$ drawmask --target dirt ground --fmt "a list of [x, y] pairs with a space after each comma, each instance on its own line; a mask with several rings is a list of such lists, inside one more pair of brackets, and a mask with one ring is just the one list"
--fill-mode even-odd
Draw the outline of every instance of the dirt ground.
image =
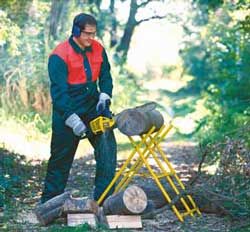
[[[184, 222], [179, 222], [175, 214], [170, 210], [166, 210], [151, 219], [142, 219], [143, 228], [139, 230], [128, 230], [131, 231], [146, 231], [154, 232], [158, 231], [181, 232], [194, 232], [198, 231], [205, 232], [217, 232], [236, 231], [240, 223], [232, 221], [228, 218], [217, 215], [202, 213], [202, 216], [195, 216], [194, 218], [187, 216]], [[196, 155], [197, 151], [196, 144], [192, 143], [176, 143], [168, 142], [161, 145], [168, 158], [174, 167], [178, 174], [183, 180], [188, 179], [193, 175], [194, 170], [197, 170], [197, 167], [199, 160]], [[67, 189], [75, 189], [79, 190], [79, 196], [91, 197], [95, 171], [95, 162], [92, 155], [88, 155], [87, 157], [76, 159], [73, 164], [68, 182]], [[18, 208], [17, 222], [20, 226], [20, 231], [58, 231], [62, 228], [66, 228], [62, 231], [67, 231], [65, 221], [59, 220], [52, 224], [46, 227], [40, 226], [32, 210], [38, 201], [38, 197], [34, 198], [26, 199]], [[103, 229], [99, 229], [95, 231], [108, 231]], [[123, 163], [120, 160], [118, 167]], [[245, 230], [238, 230], [239, 231], [248, 231], [247, 229]]]

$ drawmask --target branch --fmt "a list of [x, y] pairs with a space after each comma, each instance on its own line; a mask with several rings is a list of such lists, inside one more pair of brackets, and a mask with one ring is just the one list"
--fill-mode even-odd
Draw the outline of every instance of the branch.
[[[203, 164], [208, 153], [208, 149], [209, 151], [208, 146], [209, 148], [211, 147], [207, 145], [204, 152], [203, 152], [201, 160], [198, 167], [198, 171], [195, 177], [190, 181], [189, 185], [192, 186], [196, 181], [199, 177], [201, 173], [202, 164]], [[200, 148], [201, 150], [201, 145]]]
[[[246, 211], [249, 213], [249, 210], [245, 209], [241, 204], [240, 202], [236, 201], [237, 200], [233, 197], [230, 197], [223, 194], [220, 194], [208, 189], [207, 186], [203, 186], [202, 189], [198, 190], [201, 193], [203, 193], [203, 197], [206, 197], [207, 199], [207, 200], [215, 202], [217, 207], [222, 210], [222, 212], [226, 215], [228, 215], [233, 218], [236, 218], [236, 216], [231, 213], [230, 210], [231, 209], [226, 209], [224, 206], [224, 204], [217, 204], [221, 202], [223, 202], [221, 203], [228, 201], [232, 204], [233, 204], [235, 208], [237, 208], [241, 211], [245, 210]], [[217, 199], [213, 199], [213, 200], [207, 198], [207, 194], [209, 194], [213, 196], [217, 197]]]
[[155, 15], [157, 16], [154, 16], [147, 18], [137, 21], [136, 25], [138, 25], [142, 23], [143, 22], [144, 22], [154, 19], [162, 19], [167, 17], [167, 15], [161, 16]]
[[138, 7], [139, 8], [140, 8], [147, 5], [149, 2], [152, 2], [152, 0], [147, 0], [147, 1], [140, 3], [142, 4], [137, 5]]
[[142, 3], [137, 5], [139, 9], [140, 8], [146, 6], [148, 3], [153, 2], [159, 2], [159, 0], [148, 0], [144, 2], [142, 2]]

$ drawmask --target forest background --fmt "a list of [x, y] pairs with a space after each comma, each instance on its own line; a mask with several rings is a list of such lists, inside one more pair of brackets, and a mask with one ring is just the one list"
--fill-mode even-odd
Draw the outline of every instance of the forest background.
[[[250, 170], [250, 139], [250, 0], [244, 0], [180, 0], [176, 1], [168, 0], [77, 0], [0, 0], [0, 146], [3, 151], [10, 150], [23, 155], [6, 157], [1, 151], [0, 168], [0, 206], [11, 202], [21, 188], [18, 184], [22, 177], [17, 175], [18, 164], [21, 158], [29, 166], [29, 160], [37, 154], [48, 160], [49, 150], [49, 140], [51, 132], [51, 101], [49, 93], [49, 80], [47, 70], [48, 55], [59, 42], [68, 38], [71, 33], [72, 22], [75, 15], [81, 12], [89, 13], [95, 16], [98, 22], [97, 39], [103, 43], [108, 53], [114, 79], [114, 96], [112, 102], [112, 110], [117, 113], [124, 109], [151, 101], [156, 101], [167, 122], [173, 116], [176, 132], [170, 138], [176, 141], [195, 141], [199, 147], [198, 157], [204, 158], [204, 166], [213, 168], [211, 175], [221, 175], [221, 182], [215, 187], [239, 203], [243, 207], [235, 211], [235, 205], [225, 205], [232, 215], [243, 216], [249, 215], [250, 186], [249, 182]], [[121, 152], [129, 146], [123, 137], [118, 136]], [[224, 179], [226, 172], [227, 183]], [[45, 142], [48, 146], [41, 146]]]

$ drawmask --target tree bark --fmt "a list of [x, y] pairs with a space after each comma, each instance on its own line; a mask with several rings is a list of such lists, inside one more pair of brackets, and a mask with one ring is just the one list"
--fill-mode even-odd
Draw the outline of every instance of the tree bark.
[[[180, 200], [182, 196], [186, 201], [188, 205], [192, 208], [189, 201], [186, 197], [189, 193], [189, 191], [180, 189], [178, 187], [179, 193], [179, 195], [177, 195], [173, 188], [169, 185], [167, 184], [162, 185], [169, 196], [172, 202], [168, 203], [165, 197], [161, 191], [156, 185], [150, 186], [141, 186], [141, 187], [146, 194], [148, 199], [148, 206], [143, 213], [147, 213], [150, 211], [161, 208], [167, 205], [171, 205], [170, 206], [174, 205], [176, 206], [178, 210], [185, 210], [185, 208], [183, 204]], [[196, 194], [192, 193], [191, 196], [196, 198], [195, 203], [199, 198], [199, 202], [198, 204], [197, 202], [197, 207], [199, 203], [202, 204], [203, 205], [204, 204]]]
[[115, 17], [115, 0], [110, 0], [110, 4], [109, 8], [111, 16], [111, 21], [110, 38], [110, 48], [114, 47], [117, 43], [117, 21]]
[[110, 196], [104, 201], [103, 206], [103, 211], [105, 215], [111, 215], [109, 214], [116, 215], [130, 215], [139, 214], [144, 211], [147, 205], [147, 197], [143, 190], [137, 186], [133, 185], [134, 186], [130, 186], [123, 191], [121, 191], [115, 194]]
[[159, 188], [155, 186], [140, 186], [146, 194], [148, 201], [147, 208], [143, 211], [143, 215], [155, 215], [162, 212], [168, 208], [170, 209], [172, 205], [175, 205], [178, 210], [185, 210], [184, 206], [180, 200], [181, 197], [183, 197], [191, 208], [193, 207], [189, 204], [189, 200], [185, 197], [189, 194], [193, 199], [196, 205], [200, 210], [202, 212], [211, 213], [224, 214], [226, 213], [222, 206], [224, 201], [222, 199], [218, 200], [212, 193], [205, 191], [206, 192], [200, 191], [200, 187], [193, 187], [192, 190], [184, 189], [186, 190], [181, 190], [178, 196], [173, 189], [168, 185], [164, 185], [165, 190], [169, 195], [171, 199], [171, 203], [169, 204]]
[[58, 218], [62, 215], [63, 211], [63, 206], [65, 201], [70, 198], [71, 192], [66, 192], [64, 193], [59, 195], [40, 205], [35, 209], [35, 213], [37, 217], [37, 218], [42, 225], [46, 225]]
[[58, 28], [56, 32], [56, 36], [60, 36], [61, 34], [65, 34], [65, 32], [67, 28], [67, 24], [64, 22], [68, 21], [71, 22], [71, 26], [72, 24], [71, 19], [69, 17], [70, 6], [71, 2], [69, 0], [65, 0], [67, 1], [64, 1], [61, 11], [59, 20], [58, 24]]
[[125, 110], [118, 114], [115, 118], [116, 125], [119, 130], [123, 133], [129, 136], [139, 135], [147, 133], [154, 125], [156, 127], [155, 131], [158, 131], [161, 127], [163, 125], [164, 121], [162, 114], [158, 111], [154, 109], [156, 107], [153, 105], [145, 104], [144, 106], [140, 106], [135, 108]]
[[134, 30], [135, 30], [136, 26], [144, 22], [155, 19], [162, 19], [166, 17], [166, 16], [153, 15], [153, 16], [139, 20], [136, 20], [136, 15], [139, 10], [145, 7], [150, 3], [160, 1], [158, 0], [148, 0], [143, 2], [136, 0], [131, 0], [130, 5], [130, 10], [128, 19], [126, 23], [124, 32], [121, 40], [119, 44], [116, 49], [116, 53], [115, 58], [118, 61], [122, 64], [126, 62], [129, 49]]
[[98, 213], [98, 205], [95, 200], [80, 198], [74, 198], [70, 197], [70, 198], [66, 200], [63, 206], [63, 212], [64, 214], [81, 213], [94, 213], [96, 216]]
[[64, 0], [52, 0], [51, 7], [50, 15], [49, 20], [49, 39], [54, 38], [52, 39], [57, 39], [57, 35], [59, 22], [60, 16], [63, 8]]
[[137, 23], [136, 19], [135, 18], [138, 8], [136, 1], [137, 0], [131, 0], [130, 6], [130, 10], [129, 17], [126, 24], [125, 28], [124, 33], [120, 42], [117, 48], [116, 49], [116, 55], [119, 61], [123, 63], [126, 61], [129, 48], [132, 36]]
[[74, 198], [71, 196], [71, 192], [66, 192], [53, 198], [43, 204], [39, 205], [35, 210], [35, 213], [39, 221], [42, 225], [46, 225], [50, 223], [56, 219], [64, 215], [71, 213], [92, 213], [97, 215], [98, 213], [98, 206], [96, 202], [94, 200], [81, 198]]

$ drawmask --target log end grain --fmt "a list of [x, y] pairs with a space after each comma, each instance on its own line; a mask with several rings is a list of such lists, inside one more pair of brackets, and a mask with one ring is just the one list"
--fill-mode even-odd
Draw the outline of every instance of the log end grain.
[[110, 196], [104, 201], [103, 206], [103, 211], [105, 215], [132, 215], [139, 214], [144, 211], [147, 205], [147, 197], [144, 191], [140, 188], [134, 185], [128, 187], [124, 190]]
[[123, 197], [123, 201], [125, 204], [128, 210], [133, 213], [138, 214], [144, 211], [147, 205], [147, 197], [145, 193], [141, 188], [134, 185], [133, 185], [129, 187], [128, 187], [124, 193]]

